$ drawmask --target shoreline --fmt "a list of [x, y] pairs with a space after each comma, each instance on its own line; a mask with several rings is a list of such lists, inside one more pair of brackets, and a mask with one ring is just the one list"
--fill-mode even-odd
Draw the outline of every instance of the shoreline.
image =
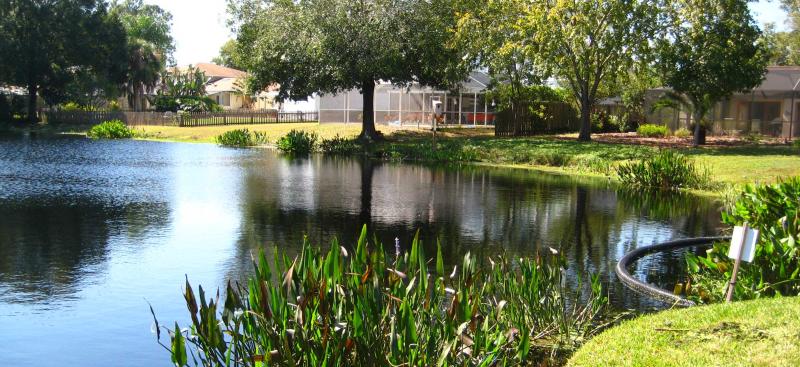
[[[520, 169], [590, 179], [605, 179], [619, 186], [619, 181], [612, 172], [617, 165], [639, 159], [662, 148], [632, 144], [604, 142], [602, 138], [589, 142], [579, 142], [559, 136], [541, 136], [510, 138], [494, 138], [485, 132], [457, 128], [444, 131], [436, 143], [437, 149], [432, 149], [430, 136], [426, 130], [401, 130], [380, 126], [388, 140], [369, 147], [366, 151], [342, 156], [368, 156], [372, 159], [429, 164], [458, 164], [486, 167]], [[755, 144], [729, 147], [669, 148], [691, 157], [712, 174], [712, 181], [718, 185], [718, 189], [677, 189], [680, 192], [722, 200], [730, 192], [748, 184], [774, 182], [784, 177], [800, 175], [800, 151], [788, 146], [761, 145]], [[213, 139], [221, 131], [244, 128], [268, 134], [271, 142], [292, 129], [301, 129], [313, 132], [323, 139], [339, 136], [347, 138], [354, 136], [360, 129], [360, 124], [334, 124], [298, 123], [293, 124], [236, 125], [201, 127], [143, 126], [130, 126], [136, 133], [133, 140], [177, 143], [216, 144]], [[47, 135], [86, 135], [89, 125], [51, 126], [39, 125], [34, 127], [9, 126], [8, 131], [19, 133], [37, 133]], [[275, 148], [261, 146], [256, 149]], [[546, 164], [537, 163], [544, 160]]]

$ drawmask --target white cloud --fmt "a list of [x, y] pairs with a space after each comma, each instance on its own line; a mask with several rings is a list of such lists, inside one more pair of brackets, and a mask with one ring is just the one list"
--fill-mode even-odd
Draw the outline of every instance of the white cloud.
[[172, 35], [176, 42], [175, 58], [178, 65], [194, 64], [200, 62], [210, 62], [213, 57], [217, 56], [219, 49], [232, 35], [226, 24], [227, 16], [226, 12], [227, 6], [225, 0], [145, 0], [145, 3], [157, 5], [171, 13], [173, 17]]

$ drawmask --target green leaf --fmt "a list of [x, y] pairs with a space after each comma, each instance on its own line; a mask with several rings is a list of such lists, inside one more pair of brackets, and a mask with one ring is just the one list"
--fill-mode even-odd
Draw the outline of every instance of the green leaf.
[[444, 276], [444, 269], [443, 258], [442, 253], [441, 242], [437, 240], [437, 249], [436, 268], [437, 276], [442, 277]]
[[172, 354], [172, 361], [176, 366], [181, 367], [187, 365], [187, 355], [185, 343], [185, 339], [176, 321], [175, 325], [174, 336], [172, 340], [171, 350]]

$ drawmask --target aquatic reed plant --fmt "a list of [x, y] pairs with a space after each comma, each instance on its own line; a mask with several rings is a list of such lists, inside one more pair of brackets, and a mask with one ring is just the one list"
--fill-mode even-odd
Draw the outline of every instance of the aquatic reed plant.
[[675, 152], [671, 150], [662, 150], [657, 154], [639, 161], [619, 165], [616, 169], [620, 181], [627, 187], [657, 189], [665, 190], [683, 188], [691, 188], [700, 189], [707, 188], [711, 184], [708, 169], [702, 169], [696, 165], [693, 160], [684, 155]]
[[304, 130], [297, 130], [293, 129], [283, 137], [279, 138], [276, 144], [278, 149], [286, 153], [301, 154], [307, 154], [313, 151], [317, 145], [318, 135], [313, 132], [308, 132]]
[[214, 140], [219, 144], [224, 146], [239, 147], [245, 147], [258, 145], [267, 143], [267, 138], [265, 133], [257, 132], [251, 132], [247, 129], [236, 129], [234, 130], [227, 131], [217, 136]]
[[[369, 243], [365, 226], [353, 250], [348, 250], [335, 240], [326, 252], [305, 240], [301, 254], [293, 259], [277, 253], [270, 259], [261, 250], [254, 261], [255, 272], [244, 285], [229, 283], [221, 301], [219, 292], [210, 299], [199, 286], [197, 295], [187, 279], [184, 295], [192, 324], [186, 329], [164, 327], [155, 319], [158, 342], [170, 352], [174, 365], [233, 366], [462, 366], [547, 365], [560, 363], [589, 337], [599, 331], [607, 303], [596, 276], [588, 283], [569, 290], [565, 284], [564, 259], [556, 253], [530, 258], [490, 257], [480, 266], [476, 257], [466, 253], [459, 265], [446, 269], [440, 245], [434, 258], [426, 257], [423, 244], [416, 236], [409, 251], [398, 256], [388, 255], [376, 240]], [[168, 333], [169, 343], [161, 342], [161, 333]]]

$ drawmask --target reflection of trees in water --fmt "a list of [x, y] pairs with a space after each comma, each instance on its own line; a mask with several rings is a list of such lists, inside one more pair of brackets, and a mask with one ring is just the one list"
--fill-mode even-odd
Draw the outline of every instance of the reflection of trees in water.
[[164, 204], [132, 204], [116, 206], [85, 199], [77, 203], [38, 198], [21, 201], [0, 201], [0, 280], [0, 287], [10, 289], [0, 295], [0, 300], [7, 302], [51, 302], [53, 297], [64, 298], [73, 295], [79, 282], [96, 271], [96, 266], [103, 266], [108, 256], [108, 240], [115, 235], [125, 235], [133, 239], [144, 238], [150, 230], [163, 230], [169, 219], [169, 208]]
[[[393, 248], [393, 240], [396, 235], [405, 247], [418, 229], [429, 253], [434, 253], [436, 237], [441, 239], [447, 263], [457, 263], [465, 252], [489, 255], [504, 252], [514, 254], [533, 254], [547, 246], [559, 249], [569, 260], [569, 271], [573, 279], [579, 274], [599, 273], [611, 283], [610, 292], [623, 300], [623, 306], [635, 303], [612, 278], [616, 259], [632, 248], [662, 236], [711, 234], [718, 220], [714, 203], [694, 198], [678, 203], [667, 218], [651, 215], [647, 204], [609, 189], [606, 180], [583, 180], [522, 170], [508, 170], [479, 167], [455, 168], [418, 166], [344, 159], [316, 158], [298, 161], [267, 159], [265, 167], [245, 169], [244, 192], [242, 199], [243, 230], [235, 266], [231, 266], [232, 277], [240, 277], [251, 271], [250, 255], [256, 247], [269, 242], [296, 252], [305, 233], [312, 241], [326, 247], [335, 235], [346, 245], [352, 244], [365, 221], [390, 252]], [[286, 199], [299, 197], [298, 191], [305, 194], [302, 205]]]

